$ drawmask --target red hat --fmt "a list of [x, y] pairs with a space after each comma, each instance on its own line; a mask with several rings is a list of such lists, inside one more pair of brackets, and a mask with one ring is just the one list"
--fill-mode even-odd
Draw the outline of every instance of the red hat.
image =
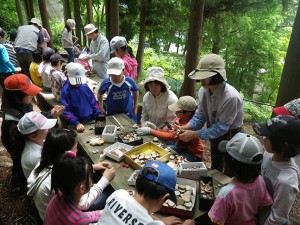
[[298, 117], [300, 120], [300, 98], [296, 99], [295, 99], [289, 102], [283, 106], [277, 107], [272, 109], [275, 115], [288, 115]]
[[26, 94], [32, 96], [34, 96], [41, 92], [42, 89], [31, 82], [31, 81], [26, 75], [22, 74], [15, 74], [10, 76], [5, 79], [4, 84], [6, 90], [20, 90]]

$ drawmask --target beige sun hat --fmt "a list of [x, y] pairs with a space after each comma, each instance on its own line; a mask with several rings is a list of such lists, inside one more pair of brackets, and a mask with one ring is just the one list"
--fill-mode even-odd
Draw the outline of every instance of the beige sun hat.
[[185, 111], [194, 111], [197, 107], [197, 103], [195, 99], [193, 97], [189, 96], [183, 96], [179, 98], [177, 102], [170, 105], [168, 107], [169, 110], [175, 112], [184, 110]]
[[97, 28], [92, 24], [88, 24], [84, 27], [85, 35], [86, 35], [90, 34], [98, 30], [98, 28]]
[[40, 20], [36, 18], [32, 18], [30, 21], [31, 24], [35, 24], [40, 27], [42, 26], [41, 23], [41, 21]]
[[146, 74], [146, 78], [142, 83], [142, 87], [143, 85], [145, 89], [146, 84], [150, 82], [157, 81], [158, 81], [164, 84], [167, 90], [171, 88], [170, 87], [167, 82], [164, 76], [164, 70], [160, 67], [151, 67], [147, 69]]
[[196, 69], [191, 72], [188, 76], [190, 78], [195, 80], [199, 80], [208, 78], [213, 76], [219, 73], [223, 78], [226, 82], [227, 80], [226, 75], [225, 64], [223, 59], [221, 56], [214, 54], [209, 54], [205, 56], [200, 60], [198, 65]]
[[71, 19], [68, 19], [66, 22], [66, 23], [70, 29], [74, 30], [75, 28], [75, 23], [76, 25], [75, 20]]

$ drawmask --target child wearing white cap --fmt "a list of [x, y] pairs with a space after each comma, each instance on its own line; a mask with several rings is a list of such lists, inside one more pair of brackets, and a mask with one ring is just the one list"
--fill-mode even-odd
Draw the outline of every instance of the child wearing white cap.
[[[137, 118], [138, 99], [139, 95], [138, 91], [138, 87], [134, 80], [128, 76], [124, 76], [124, 64], [123, 60], [117, 57], [114, 57], [108, 61], [108, 71], [109, 77], [103, 80], [100, 86], [98, 93], [98, 100], [101, 111], [103, 115], [109, 115], [107, 116], [123, 113], [136, 122]], [[103, 97], [102, 97], [104, 93], [107, 93], [106, 110], [104, 109], [103, 104]]]
[[[152, 129], [148, 127], [137, 128], [136, 133], [140, 135], [145, 135], [150, 134], [164, 140], [171, 141], [177, 140], [176, 145], [169, 145], [170, 149], [171, 148], [188, 160], [192, 162], [202, 161], [204, 147], [202, 142], [198, 137], [188, 142], [181, 141], [178, 136], [181, 130], [173, 129], [173, 132], [160, 130], [156, 129]], [[169, 110], [176, 113], [176, 119], [173, 125], [181, 126], [187, 124], [193, 116], [197, 107], [197, 102], [193, 97], [189, 96], [181, 96], [177, 102], [170, 105], [168, 107]]]
[[61, 102], [66, 108], [63, 115], [70, 124], [76, 126], [77, 131], [81, 132], [86, 129], [82, 123], [89, 122], [93, 120], [100, 115], [100, 111], [99, 106], [93, 93], [89, 87], [86, 82], [85, 70], [81, 64], [77, 63], [69, 63], [66, 67], [67, 71], [68, 79], [65, 83], [61, 91]]
[[31, 172], [40, 160], [41, 156], [41, 150], [45, 139], [49, 129], [53, 128], [56, 125], [57, 119], [48, 119], [40, 113], [32, 111], [33, 112], [26, 113], [20, 120], [17, 126], [17, 130], [14, 136], [14, 142], [16, 145], [23, 146], [22, 150], [23, 148], [21, 159], [21, 164], [26, 180]]
[[261, 166], [263, 158], [263, 148], [259, 140], [256, 138], [247, 134], [242, 133], [238, 133], [229, 141], [220, 142], [219, 149], [226, 153], [225, 154], [226, 166], [230, 169], [234, 177], [230, 183], [222, 188], [218, 194], [214, 203], [208, 214], [211, 220], [213, 225], [224, 224], [238, 225], [245, 224], [254, 225], [258, 224], [257, 213], [263, 208], [272, 204], [272, 199], [268, 192], [264, 180], [260, 174]]

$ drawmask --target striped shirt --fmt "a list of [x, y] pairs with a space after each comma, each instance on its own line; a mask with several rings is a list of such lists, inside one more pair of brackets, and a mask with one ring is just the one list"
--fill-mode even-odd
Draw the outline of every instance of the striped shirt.
[[83, 212], [79, 209], [73, 204], [67, 201], [63, 198], [61, 193], [53, 196], [53, 197], [49, 203], [45, 213], [44, 220], [44, 225], [66, 225], [70, 224], [75, 225], [87, 225], [91, 223], [96, 222], [100, 219], [100, 211]]

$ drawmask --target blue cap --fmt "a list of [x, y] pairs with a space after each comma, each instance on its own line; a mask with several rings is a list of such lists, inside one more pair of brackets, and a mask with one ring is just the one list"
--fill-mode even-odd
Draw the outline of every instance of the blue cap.
[[[147, 179], [163, 186], [171, 190], [170, 196], [170, 200], [171, 200], [175, 203], [177, 203], [176, 194], [175, 196], [176, 179], [176, 175], [174, 170], [169, 166], [166, 163], [158, 161], [148, 161], [144, 166], [139, 172], [139, 176], [143, 177]], [[158, 172], [158, 174], [144, 173], [143, 172], [145, 168], [152, 168]]]

